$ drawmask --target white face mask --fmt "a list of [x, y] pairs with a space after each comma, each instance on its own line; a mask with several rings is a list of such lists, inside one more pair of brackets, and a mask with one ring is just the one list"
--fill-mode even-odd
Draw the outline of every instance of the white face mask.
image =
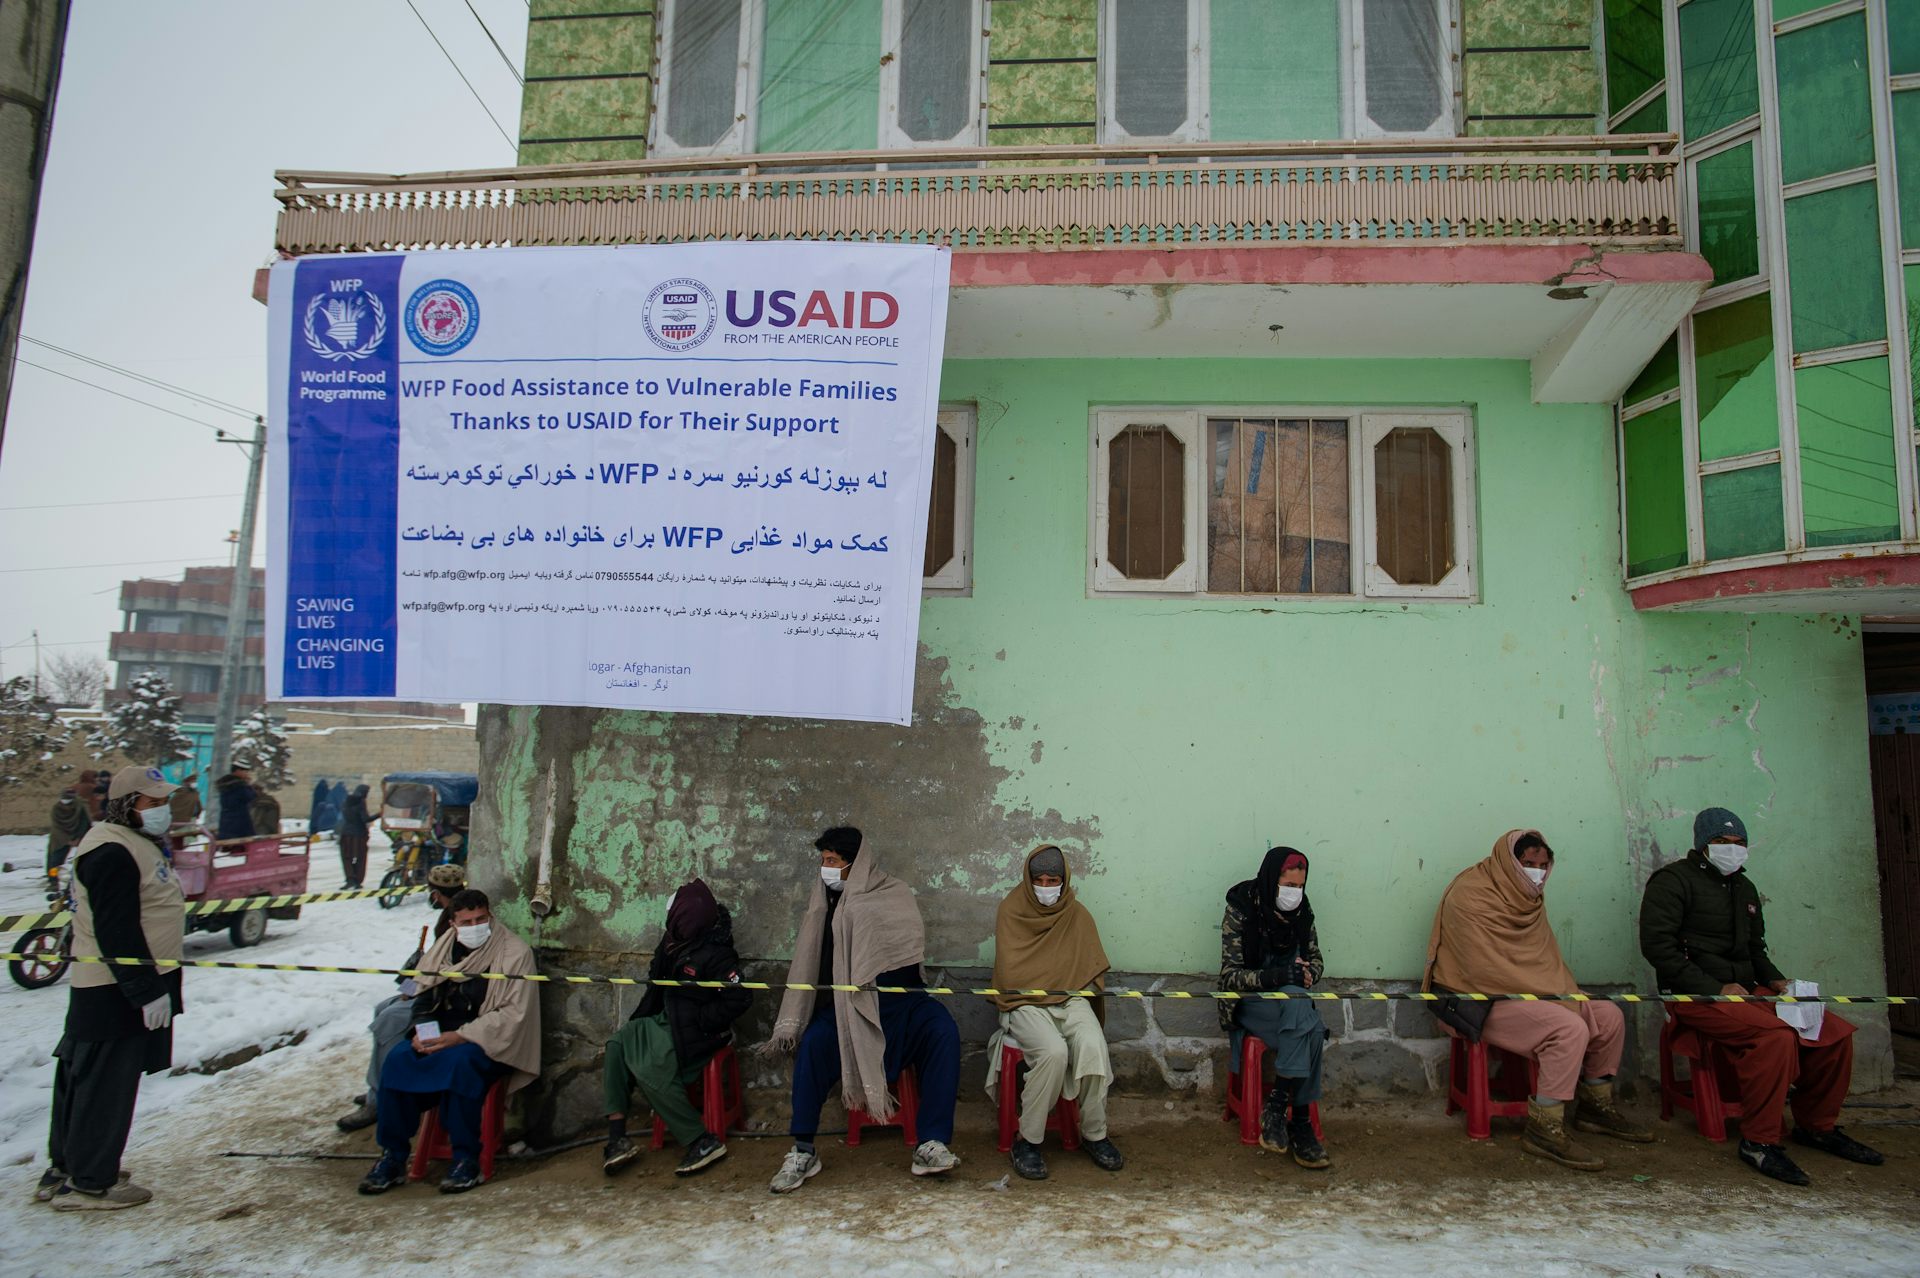
[[171, 809], [166, 803], [156, 807], [147, 809], [140, 813], [142, 832], [150, 836], [161, 836], [167, 832], [171, 824]]
[[477, 949], [484, 945], [491, 936], [491, 923], [481, 923], [473, 925], [456, 927], [456, 939], [463, 946], [469, 949]]
[[1543, 886], [1548, 876], [1548, 867], [1535, 867], [1521, 866], [1524, 875], [1537, 887]]
[[821, 878], [827, 889], [833, 891], [839, 891], [844, 889], [845, 883], [843, 876], [843, 868], [822, 866], [820, 870]]
[[1058, 903], [1063, 891], [1063, 885], [1049, 886], [1043, 886], [1035, 885], [1033, 889], [1038, 902], [1043, 906], [1050, 907]]
[[1710, 844], [1706, 850], [1707, 859], [1724, 875], [1730, 875], [1740, 870], [1748, 858], [1749, 851], [1746, 846], [1738, 844]]
[[1283, 885], [1276, 888], [1276, 904], [1281, 911], [1291, 911], [1298, 908], [1304, 898], [1304, 888]]

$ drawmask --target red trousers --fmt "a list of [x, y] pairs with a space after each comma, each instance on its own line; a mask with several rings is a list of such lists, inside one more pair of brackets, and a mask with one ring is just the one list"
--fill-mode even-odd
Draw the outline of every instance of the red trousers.
[[1783, 1110], [1792, 1087], [1791, 1104], [1796, 1125], [1820, 1133], [1834, 1128], [1851, 1083], [1854, 1026], [1827, 1009], [1818, 1041], [1806, 1042], [1780, 1018], [1771, 1004], [1670, 1004], [1666, 1006], [1677, 1023], [1712, 1041], [1730, 1060], [1737, 1078], [1744, 1116], [1741, 1120], [1741, 1137], [1760, 1144], [1783, 1144]]

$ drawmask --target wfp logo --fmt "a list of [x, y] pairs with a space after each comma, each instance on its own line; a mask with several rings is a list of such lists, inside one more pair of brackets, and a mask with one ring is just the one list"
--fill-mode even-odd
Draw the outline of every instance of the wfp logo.
[[464, 348], [477, 333], [480, 318], [477, 300], [472, 291], [462, 283], [447, 279], [437, 279], [424, 284], [413, 293], [404, 311], [405, 328], [410, 341], [422, 352], [435, 356], [450, 355]]
[[686, 351], [703, 343], [713, 330], [717, 317], [717, 305], [713, 294], [700, 281], [683, 277], [664, 281], [651, 291], [643, 309], [643, 329], [656, 345], [670, 352]]
[[329, 362], [364, 359], [374, 354], [386, 336], [387, 318], [384, 305], [377, 294], [367, 291], [361, 279], [330, 280], [327, 290], [316, 294], [304, 310], [303, 335], [310, 349]]

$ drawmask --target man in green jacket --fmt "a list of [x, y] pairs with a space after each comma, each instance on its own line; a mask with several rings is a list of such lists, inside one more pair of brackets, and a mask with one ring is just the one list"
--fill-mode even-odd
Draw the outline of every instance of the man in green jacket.
[[[1798, 1186], [1811, 1180], [1788, 1156], [1782, 1140], [1782, 1111], [1792, 1087], [1793, 1142], [1861, 1164], [1880, 1165], [1882, 1155], [1847, 1136], [1835, 1124], [1851, 1081], [1854, 1026], [1827, 1009], [1818, 1038], [1807, 1042], [1766, 1003], [1667, 1003], [1673, 1021], [1710, 1041], [1731, 1059], [1744, 1109], [1738, 1155], [1762, 1174]], [[1726, 808], [1708, 808], [1696, 816], [1693, 848], [1686, 857], [1654, 872], [1645, 890], [1639, 924], [1641, 952], [1654, 968], [1661, 993], [1701, 996], [1784, 993], [1789, 983], [1767, 953], [1760, 895], [1743, 870], [1748, 851], [1745, 824]]]

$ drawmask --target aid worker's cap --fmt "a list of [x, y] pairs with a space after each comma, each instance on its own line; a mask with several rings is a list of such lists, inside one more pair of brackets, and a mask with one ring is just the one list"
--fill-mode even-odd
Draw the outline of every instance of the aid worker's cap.
[[177, 787], [174, 783], [167, 780], [157, 768], [130, 766], [113, 773], [108, 792], [108, 800], [115, 800], [131, 795], [140, 794], [163, 799], [169, 797]]

